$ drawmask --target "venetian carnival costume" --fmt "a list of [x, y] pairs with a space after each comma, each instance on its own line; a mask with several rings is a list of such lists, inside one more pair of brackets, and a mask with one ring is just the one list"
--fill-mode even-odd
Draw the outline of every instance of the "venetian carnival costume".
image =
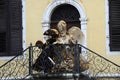
[[52, 45], [50, 44], [53, 44], [56, 40], [58, 38], [58, 34], [57, 30], [53, 29], [49, 29], [43, 33], [45, 34], [43, 35], [46, 35], [50, 37], [51, 38], [47, 39], [46, 43], [43, 44], [41, 41], [37, 41], [36, 44], [37, 47], [42, 48], [42, 52], [41, 53], [38, 57], [37, 59], [33, 65], [33, 70], [38, 71], [39, 71], [39, 72], [43, 70], [45, 72], [50, 72], [54, 64], [51, 60], [52, 60], [53, 56], [55, 55], [53, 51]]

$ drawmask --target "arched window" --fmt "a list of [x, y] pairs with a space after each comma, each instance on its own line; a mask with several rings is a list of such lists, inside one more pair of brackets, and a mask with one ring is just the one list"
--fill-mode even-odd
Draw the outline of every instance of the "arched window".
[[68, 29], [73, 26], [78, 26], [80, 29], [80, 19], [79, 21], [80, 16], [78, 11], [74, 6], [67, 4], [63, 4], [58, 6], [53, 10], [53, 12], [51, 16], [51, 22], [50, 27], [52, 28], [56, 28], [57, 24], [60, 20], [64, 20], [67, 24], [67, 29]]
[[[67, 22], [67, 26], [68, 30], [71, 26], [75, 25], [73, 26], [78, 26], [84, 34], [85, 39], [83, 43], [84, 46], [86, 46], [87, 37], [86, 39], [86, 37], [87, 33], [86, 35], [87, 27], [87, 16], [84, 10], [84, 9], [83, 5], [79, 2], [78, 2], [75, 0], [56, 0], [52, 2], [46, 9], [43, 16], [42, 24], [43, 28], [43, 31], [44, 33], [47, 29], [52, 28], [56, 28], [58, 22], [62, 19], [66, 21]], [[45, 41], [44, 39], [43, 37], [43, 41]]]

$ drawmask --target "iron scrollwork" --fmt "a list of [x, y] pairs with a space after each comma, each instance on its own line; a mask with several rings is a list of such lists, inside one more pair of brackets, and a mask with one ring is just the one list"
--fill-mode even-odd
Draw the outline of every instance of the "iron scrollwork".
[[[78, 73], [81, 73], [85, 75], [91, 77], [88, 79], [99, 80], [119, 80], [120, 78], [120, 66], [114, 63], [95, 52], [79, 44], [74, 44], [79, 46], [78, 47], [74, 47], [70, 45], [66, 45], [61, 44], [63, 45], [56, 45], [58, 46], [52, 45], [54, 50], [52, 50], [57, 56], [52, 58], [55, 63], [51, 70], [48, 74], [55, 74], [60, 73], [58, 74], [65, 73], [74, 73], [74, 70], [78, 71], [74, 68], [79, 68], [80, 72]], [[0, 67], [0, 79], [6, 80], [9, 79], [16, 79], [16, 80], [20, 79], [24, 79], [31, 75], [31, 76], [35, 74], [39, 73], [39, 76], [46, 75], [43, 71], [40, 72], [33, 70], [33, 66], [32, 66], [35, 62], [37, 60], [38, 56], [42, 54], [43, 49], [34, 46], [30, 46], [25, 50], [23, 52], [24, 55], [20, 56], [16, 56], [14, 57], [10, 60]], [[80, 51], [80, 52], [78, 51], [80, 56], [79, 59], [74, 59], [75, 51], [75, 50], [80, 50], [78, 49], [82, 49], [86, 50], [84, 52]], [[77, 60], [80, 61], [79, 67], [74, 67], [77, 66], [73, 63], [76, 62], [73, 60]], [[82, 55], [85, 59], [85, 62], [82, 62], [81, 57]], [[81, 71], [82, 67], [87, 67], [86, 70]], [[89, 68], [88, 66], [89, 64]]]

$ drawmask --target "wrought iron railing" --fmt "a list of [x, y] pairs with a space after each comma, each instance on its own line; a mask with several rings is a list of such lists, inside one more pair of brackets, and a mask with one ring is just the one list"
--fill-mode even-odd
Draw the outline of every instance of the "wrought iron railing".
[[[18, 79], [23, 80], [29, 76], [30, 76], [30, 75], [32, 71], [30, 70], [32, 70], [31, 65], [32, 61], [36, 59], [40, 53], [41, 51], [41, 49], [38, 49], [38, 48], [31, 45], [32, 46], [30, 46], [23, 51], [23, 55], [17, 55], [15, 56], [7, 62], [1, 66], [0, 67], [0, 80], [20, 80]], [[34, 53], [34, 59], [32, 59], [32, 53]]]
[[79, 44], [79, 46], [85, 50], [85, 52], [81, 53], [87, 56], [86, 57], [86, 58], [89, 63], [88, 75], [93, 78], [95, 79], [93, 80], [120, 80], [120, 66], [116, 64], [108, 59], [93, 51], [89, 49], [84, 46]]
[[[69, 55], [68, 59], [70, 57], [69, 54], [74, 54], [74, 58], [71, 60], [74, 62], [68, 65], [66, 65], [70, 62], [66, 60], [62, 62], [67, 62], [64, 64], [64, 63], [62, 64], [63, 63], [57, 64], [60, 66], [55, 69], [58, 69], [55, 71], [54, 72], [55, 68], [51, 68], [54, 70], [52, 70], [53, 72], [48, 73], [50, 74], [45, 75], [41, 74], [40, 78], [47, 77], [60, 77], [62, 76], [67, 77], [65, 76], [69, 77], [73, 77], [76, 75], [73, 73], [78, 73], [80, 74], [76, 77], [78, 78], [81, 74], [85, 77], [89, 77], [88, 78], [87, 80], [111, 80], [109, 79], [114, 80], [120, 80], [120, 66], [114, 63], [108, 59], [93, 51], [89, 49], [82, 45], [78, 44], [72, 45], [65, 44], [63, 45], [53, 45], [54, 47], [54, 52], [58, 54], [64, 53], [64, 50], [67, 55], [68, 57]], [[64, 67], [66, 69], [63, 71], [56, 71], [58, 70], [61, 69], [61, 64], [66, 66]], [[69, 74], [69, 72], [72, 73], [74, 74]], [[85, 57], [84, 58], [84, 59], [81, 58]], [[74, 64], [73, 65], [73, 66], [70, 65]], [[89, 69], [88, 67], [89, 65]], [[67, 74], [64, 74], [65, 73]]]
[[[16, 80], [21, 79], [21, 80], [26, 79], [31, 79], [39, 77], [40, 78], [51, 78], [56, 77], [63, 78], [78, 78], [82, 77], [83, 79], [83, 76], [89, 78], [86, 80], [119, 80], [120, 78], [120, 66], [103, 57], [99, 54], [79, 44], [71, 45], [65, 44], [60, 45], [56, 44], [58, 45], [48, 45], [50, 46], [46, 48], [48, 49], [39, 48], [35, 46], [30, 45], [28, 48], [23, 51], [23, 55], [21, 56], [18, 55], [13, 58], [0, 67], [0, 79], [3, 80], [7, 80], [12, 79]], [[45, 54], [50, 54], [50, 55], [47, 55], [48, 60], [49, 60], [52, 65], [52, 67], [48, 70], [46, 70], [47, 66], [46, 68], [47, 63], [48, 65], [50, 64], [45, 62], [46, 58], [42, 58], [43, 64], [38, 65], [36, 66], [45, 67], [43, 68], [38, 68], [34, 66], [33, 66], [36, 62], [39, 57], [40, 59], [40, 55], [42, 55], [43, 53], [43, 56], [46, 56]], [[51, 54], [52, 54], [52, 56], [50, 56]]]

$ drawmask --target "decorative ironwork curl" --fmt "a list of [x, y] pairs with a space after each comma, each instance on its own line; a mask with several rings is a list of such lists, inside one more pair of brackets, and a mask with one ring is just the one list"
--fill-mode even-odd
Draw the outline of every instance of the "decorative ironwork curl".
[[116, 80], [120, 79], [120, 66], [114, 63], [106, 58], [91, 50], [81, 45], [79, 46], [87, 51], [85, 52], [87, 53], [83, 53], [87, 55], [87, 58], [90, 65], [89, 64], [89, 68], [88, 72], [89, 76], [94, 77], [95, 80]]
[[[30, 52], [28, 47], [27, 49], [23, 51], [23, 55], [18, 55], [14, 57], [7, 62], [3, 65], [0, 67], [0, 80], [15, 79], [15, 80], [22, 79], [23, 79], [29, 75], [29, 71], [30, 65], [29, 67], [30, 62], [29, 64], [29, 59], [30, 57], [28, 56], [33, 54], [29, 53]], [[35, 56], [38, 57], [36, 56], [40, 54], [40, 49], [36, 48], [38, 47], [30, 46], [32, 50], [32, 52], [34, 52], [33, 56], [34, 54], [34, 58], [33, 61], [35, 58]]]

